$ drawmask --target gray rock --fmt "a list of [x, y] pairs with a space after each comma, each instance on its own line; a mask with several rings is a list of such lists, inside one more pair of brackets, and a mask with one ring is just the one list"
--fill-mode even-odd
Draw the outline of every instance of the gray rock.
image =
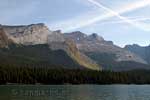
[[16, 43], [21, 44], [28, 45], [43, 44], [47, 43], [48, 39], [48, 35], [51, 34], [51, 30], [50, 32], [49, 30], [45, 25], [40, 23], [41, 24], [35, 24], [20, 26], [3, 26], [4, 30], [9, 37], [10, 38]]
[[95, 33], [90, 35], [87, 35], [81, 32], [77, 31], [77, 32], [68, 33], [64, 34], [65, 37], [71, 39], [75, 42], [76, 42], [77, 46], [80, 51], [85, 53], [92, 52], [106, 53], [111, 54], [115, 54], [117, 58], [116, 61], [120, 62], [121, 61], [133, 61], [142, 63], [147, 64], [147, 62], [137, 55], [118, 46], [114, 45], [112, 41], [108, 41], [104, 40], [104, 38], [100, 36]]

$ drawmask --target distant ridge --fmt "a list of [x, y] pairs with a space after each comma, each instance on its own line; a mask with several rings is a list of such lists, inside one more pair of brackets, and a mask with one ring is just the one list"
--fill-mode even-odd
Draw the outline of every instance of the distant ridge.
[[149, 65], [150, 63], [150, 46], [141, 46], [137, 44], [132, 44], [134, 45], [127, 45], [126, 44], [125, 49], [130, 51], [138, 55], [146, 61], [147, 61]]
[[[139, 63], [143, 64], [145, 66], [147, 66], [147, 62], [144, 59], [137, 55], [131, 52], [116, 45], [114, 45], [112, 41], [108, 41], [104, 40], [104, 38], [100, 36], [95, 33], [94, 33], [90, 35], [86, 35], [86, 34], [79, 31], [77, 31], [73, 32], [64, 34], [65, 37], [69, 39], [71, 39], [76, 43], [79, 50], [86, 55], [97, 62], [98, 63], [103, 66], [103, 69], [108, 69], [115, 70], [119, 69], [119, 70], [123, 69], [121, 70], [127, 69], [125, 70], [136, 69], [137, 67], [135, 65], [139, 65]], [[134, 67], [133, 64], [132, 64], [128, 64], [132, 62], [133, 63], [134, 63]], [[141, 68], [145, 68], [142, 66], [141, 66]], [[129, 66], [124, 66], [127, 65]], [[125, 67], [127, 68], [124, 68]]]

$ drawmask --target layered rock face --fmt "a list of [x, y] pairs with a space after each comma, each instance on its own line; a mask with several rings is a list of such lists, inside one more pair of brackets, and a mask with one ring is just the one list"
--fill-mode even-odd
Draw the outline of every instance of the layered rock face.
[[31, 45], [39, 44], [43, 44], [47, 43], [48, 39], [48, 35], [52, 33], [45, 25], [40, 23], [41, 24], [34, 24], [23, 26], [3, 26], [3, 28], [5, 32], [9, 37], [11, 39], [16, 43], [18, 44]]
[[71, 39], [76, 43], [78, 48], [81, 52], [88, 53], [94, 52], [99, 53], [115, 54], [116, 58], [115, 60], [119, 62], [122, 61], [133, 61], [143, 63], [145, 64], [148, 63], [141, 58], [133, 53], [132, 53], [129, 51], [123, 49], [115, 45], [114, 45], [112, 41], [107, 41], [105, 40], [101, 37], [94, 33], [90, 35], [87, 35], [81, 32], [77, 31], [77, 32], [68, 33], [64, 34], [65, 37]]

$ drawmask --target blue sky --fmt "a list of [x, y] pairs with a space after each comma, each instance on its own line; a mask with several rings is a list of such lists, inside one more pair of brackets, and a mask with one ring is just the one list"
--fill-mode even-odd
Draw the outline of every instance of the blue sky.
[[0, 0], [0, 23], [2, 24], [15, 25], [25, 24], [40, 23], [44, 23], [52, 30], [56, 30], [61, 29], [63, 32], [80, 31], [84, 32], [88, 34], [93, 33], [97, 33], [102, 36], [107, 40], [111, 40], [112, 41], [116, 44], [122, 46], [126, 45], [127, 44], [135, 44], [133, 43], [139, 44], [143, 46], [148, 45], [150, 44], [150, 12], [149, 14], [150, 8], [150, 0], [96, 0]]

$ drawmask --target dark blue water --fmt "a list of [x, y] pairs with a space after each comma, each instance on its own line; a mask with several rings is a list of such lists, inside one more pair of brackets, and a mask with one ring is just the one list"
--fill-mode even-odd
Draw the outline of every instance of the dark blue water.
[[46, 85], [48, 86], [41, 85], [37, 86], [37, 85], [30, 86], [32, 85], [27, 86], [29, 85], [20, 86], [22, 85], [17, 86], [0, 86], [0, 100], [150, 100], [150, 85], [56, 85]]

